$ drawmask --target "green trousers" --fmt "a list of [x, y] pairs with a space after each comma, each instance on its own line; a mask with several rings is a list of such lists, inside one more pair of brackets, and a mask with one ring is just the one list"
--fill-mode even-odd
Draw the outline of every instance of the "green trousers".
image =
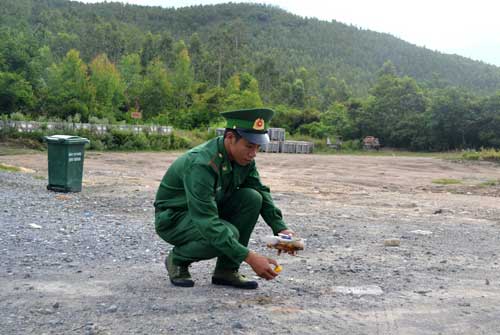
[[[217, 257], [216, 271], [221, 270], [238, 270], [240, 265], [226, 257], [210, 245], [209, 241], [204, 238], [195, 226], [188, 212], [184, 211], [172, 212], [171, 217], [176, 223], [165, 228], [157, 223], [156, 230], [159, 236], [168, 243], [174, 245], [173, 252], [173, 262], [178, 265], [185, 265], [202, 260], [211, 259]], [[241, 188], [232, 194], [230, 198], [223, 203], [218, 205], [219, 209], [219, 216], [222, 222], [229, 227], [234, 238], [238, 240], [241, 245], [247, 246], [252, 232], [258, 219], [262, 205], [262, 197], [256, 190], [249, 188]]]

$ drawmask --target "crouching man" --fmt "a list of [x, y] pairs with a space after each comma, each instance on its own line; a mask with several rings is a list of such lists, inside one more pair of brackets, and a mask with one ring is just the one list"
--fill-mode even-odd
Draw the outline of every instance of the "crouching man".
[[155, 228], [159, 236], [174, 247], [166, 258], [165, 263], [171, 283], [176, 286], [191, 287], [195, 284], [189, 272], [189, 265], [194, 262], [218, 257], [211, 282], [216, 285], [225, 285], [245, 289], [256, 289], [258, 284], [239, 273], [239, 268], [242, 262], [248, 263], [258, 276], [270, 280], [278, 275], [271, 265], [278, 265], [275, 260], [261, 255], [248, 249], [248, 242], [260, 214], [274, 233], [294, 234], [284, 223], [281, 212], [274, 204], [268, 187], [262, 185], [254, 160], [260, 145], [268, 143], [267, 125], [273, 114], [271, 109], [248, 109], [221, 113], [228, 122], [224, 136], [218, 137], [190, 150], [175, 160], [164, 175], [156, 195], [155, 204]]

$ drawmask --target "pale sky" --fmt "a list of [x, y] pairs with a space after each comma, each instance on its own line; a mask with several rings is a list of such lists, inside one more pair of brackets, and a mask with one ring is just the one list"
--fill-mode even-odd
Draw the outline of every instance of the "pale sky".
[[[247, 2], [272, 4], [297, 15], [317, 18], [326, 21], [334, 20], [361, 28], [390, 34], [413, 44], [449, 54], [457, 54], [473, 59], [500, 66], [500, 0], [424, 0], [416, 1], [394, 0], [258, 0], [251, 1], [239, 0], [233, 0], [230, 2]], [[114, 0], [114, 1], [147, 6], [176, 7], [182, 7], [194, 5], [223, 3], [231, 1], [203, 0]], [[104, 2], [104, 0], [85, 0], [82, 2]]]

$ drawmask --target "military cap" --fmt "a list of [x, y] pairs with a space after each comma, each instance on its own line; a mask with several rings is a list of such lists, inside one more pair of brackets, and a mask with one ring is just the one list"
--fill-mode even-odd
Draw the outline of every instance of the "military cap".
[[269, 137], [267, 133], [269, 122], [274, 114], [273, 110], [265, 108], [258, 108], [254, 109], [248, 109], [222, 112], [221, 115], [226, 119], [227, 123], [226, 128], [234, 129], [241, 136], [251, 143], [261, 145], [269, 143]]

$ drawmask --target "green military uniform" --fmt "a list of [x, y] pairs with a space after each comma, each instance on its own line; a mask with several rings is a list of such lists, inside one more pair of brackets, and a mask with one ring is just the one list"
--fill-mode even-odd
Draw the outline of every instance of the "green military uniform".
[[[231, 270], [236, 271], [247, 256], [249, 251], [247, 247], [250, 236], [260, 214], [275, 234], [287, 228], [283, 221], [281, 211], [274, 205], [269, 188], [262, 184], [254, 161], [243, 167], [229, 160], [224, 144], [224, 137], [218, 137], [188, 151], [173, 162], [165, 174], [158, 189], [155, 202], [155, 225], [158, 235], [167, 242], [174, 245], [171, 255], [173, 263], [184, 266], [197, 261], [218, 257], [216, 270]], [[227, 113], [228, 127], [243, 132], [251, 132], [250, 137], [256, 142], [263, 140], [262, 134], [266, 134], [266, 125], [269, 118], [269, 110], [246, 110]]]

